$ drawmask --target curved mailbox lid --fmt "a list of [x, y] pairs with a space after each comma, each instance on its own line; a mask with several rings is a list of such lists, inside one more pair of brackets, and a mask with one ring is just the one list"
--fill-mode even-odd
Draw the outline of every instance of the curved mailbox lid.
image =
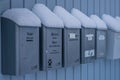
[[96, 26], [95, 22], [86, 15], [77, 9], [73, 8], [71, 11], [71, 14], [77, 18], [78, 19], [79, 19], [83, 27], [88, 28], [96, 28]]
[[65, 27], [70, 28], [81, 28], [81, 24], [80, 21], [73, 16], [66, 10], [62, 7], [61, 6], [57, 6], [55, 7], [53, 12], [59, 17], [62, 19], [65, 26]]
[[96, 23], [97, 27], [97, 29], [103, 30], [107, 30], [107, 26], [104, 21], [100, 19], [97, 15], [91, 15], [90, 18]]
[[76, 18], [80, 20], [81, 23], [83, 28], [82, 27], [81, 35], [82, 33], [81, 37], [82, 35], [81, 42], [81, 49], [82, 47], [81, 56], [81, 63], [86, 63], [91, 62], [95, 60], [95, 30], [96, 26], [95, 22], [83, 13], [77, 9], [73, 8], [71, 11], [72, 15], [76, 17]]
[[22, 26], [26, 26], [29, 27], [27, 26], [31, 27], [30, 26], [34, 27], [32, 26], [36, 27], [40, 27], [41, 26], [41, 22], [39, 18], [32, 12], [29, 10], [25, 8], [12, 8], [14, 9], [9, 9], [3, 13], [2, 17], [5, 18], [6, 18], [16, 23], [17, 25]]
[[46, 27], [50, 27], [63, 28], [64, 26], [64, 25], [61, 19], [57, 16], [49, 9], [44, 5], [42, 4], [36, 4], [33, 8], [32, 10], [40, 19], [44, 26], [45, 25]]
[[44, 45], [40, 47], [43, 47], [42, 55], [40, 54], [43, 58], [39, 59], [41, 60], [40, 65], [41, 63], [40, 69], [43, 70], [55, 69], [63, 67], [62, 66], [62, 28], [64, 28], [64, 25], [61, 19], [56, 15], [48, 8], [45, 5], [41, 4], [36, 4], [33, 8], [32, 10], [40, 19], [43, 25], [42, 34], [43, 32], [42, 37], [42, 41], [41, 41], [42, 43], [40, 44]]
[[106, 43], [106, 39], [107, 35], [106, 36], [107, 31], [107, 27], [105, 23], [104, 24], [104, 20], [103, 22], [97, 15], [91, 15], [91, 19], [95, 22], [97, 26], [96, 37], [96, 58], [104, 58], [106, 54], [106, 45], [107, 47]]
[[105, 14], [102, 16], [103, 21], [108, 25], [108, 28], [116, 32], [120, 32], [120, 24], [116, 19], [109, 15]]

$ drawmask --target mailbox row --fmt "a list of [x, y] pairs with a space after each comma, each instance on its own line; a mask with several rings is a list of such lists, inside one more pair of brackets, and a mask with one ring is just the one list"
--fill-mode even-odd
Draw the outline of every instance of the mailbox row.
[[117, 19], [105, 14], [102, 16], [103, 20], [101, 20], [98, 16], [94, 15], [90, 17], [87, 16], [83, 13], [75, 8], [71, 10], [71, 14], [68, 12], [63, 8], [59, 6], [55, 7], [53, 12], [46, 7], [45, 5], [41, 4], [36, 4], [31, 11], [27, 9], [23, 8], [16, 8], [10, 9], [4, 12], [1, 18], [1, 22], [2, 26], [1, 28], [2, 50], [2, 73], [6, 75], [23, 75], [27, 73], [35, 72], [41, 70], [45, 70], [56, 69], [64, 67], [74, 66], [79, 64], [83, 64], [91, 62], [98, 58], [103, 58], [107, 57], [109, 59], [116, 59], [120, 58], [120, 53], [119, 55], [120, 49], [119, 50], [120, 44], [120, 22], [119, 24], [120, 19], [118, 16]]

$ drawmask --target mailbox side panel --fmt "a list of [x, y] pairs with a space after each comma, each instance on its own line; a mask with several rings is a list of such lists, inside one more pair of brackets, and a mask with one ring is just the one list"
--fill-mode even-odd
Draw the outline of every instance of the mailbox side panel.
[[42, 26], [43, 27], [39, 29], [39, 34], [41, 38], [39, 41], [39, 47], [40, 45], [39, 49], [40, 47], [40, 53], [39, 58], [40, 56], [39, 60], [40, 62], [39, 66], [40, 64], [40, 70], [46, 70], [47, 68], [47, 63], [45, 62], [47, 62], [46, 58], [47, 60], [46, 52], [47, 40], [47, 36], [45, 35], [47, 35], [46, 31], [46, 27], [45, 29], [43, 24]]
[[107, 47], [106, 41], [107, 37], [106, 32], [106, 30], [97, 30], [96, 33], [96, 58], [104, 58], [106, 55], [106, 48], [107, 50], [106, 45]]
[[113, 50], [114, 48], [113, 52], [114, 50], [113, 55], [113, 59], [120, 59], [120, 33], [114, 33], [115, 35], [114, 42], [115, 40], [114, 45], [114, 46]]
[[66, 67], [70, 66], [74, 66], [80, 64], [80, 29], [71, 29], [65, 28], [64, 31], [64, 47], [65, 45], [64, 50], [64, 61], [65, 59], [64, 63], [65, 61], [64, 66]]
[[42, 69], [44, 70], [55, 69], [63, 67], [62, 66], [62, 29], [58, 28], [53, 28], [43, 27], [43, 42], [42, 40], [43, 44], [43, 54], [42, 52], [43, 60], [43, 64]]
[[1, 51], [2, 55], [1, 53], [2, 58], [1, 56], [2, 60], [2, 74], [9, 75], [16, 75], [16, 33], [15, 35], [16, 31], [15, 32], [16, 28], [16, 24], [9, 20], [5, 18], [1, 18], [2, 22], [0, 23], [2, 23], [1, 32], [2, 34], [1, 35], [2, 43], [1, 41], [1, 46], [2, 50], [1, 48], [2, 52]]
[[113, 59], [114, 48], [113, 50], [113, 48], [115, 43], [114, 39], [115, 41], [115, 33], [109, 30], [107, 32], [107, 53], [106, 58], [109, 59]]
[[34, 72], [39, 71], [39, 28], [24, 27], [20, 27], [19, 30], [19, 38], [20, 36], [19, 47], [20, 47], [19, 54], [20, 60], [19, 58], [20, 66], [20, 74], [23, 75], [27, 73], [31, 73]]
[[119, 55], [120, 49], [120, 33], [112, 31], [113, 30], [108, 30], [108, 34], [107, 32], [108, 36], [107, 43], [107, 51], [108, 49], [107, 54], [107, 59], [120, 59], [120, 53]]
[[82, 28], [82, 29], [81, 33], [82, 31], [81, 36], [82, 36], [81, 45], [82, 50], [81, 53], [81, 63], [86, 63], [93, 62], [95, 59], [95, 29], [86, 28]]

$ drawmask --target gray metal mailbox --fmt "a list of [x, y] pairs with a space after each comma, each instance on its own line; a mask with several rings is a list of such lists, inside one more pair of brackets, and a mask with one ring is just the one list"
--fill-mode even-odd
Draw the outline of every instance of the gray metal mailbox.
[[81, 63], [86, 63], [93, 62], [95, 59], [95, 54], [96, 56], [95, 51], [96, 51], [95, 44], [95, 31], [96, 25], [93, 20], [92, 20], [83, 13], [80, 11], [76, 9], [72, 9], [71, 14], [72, 12], [72, 15], [76, 17], [78, 19], [79, 19], [82, 25], [81, 36]]
[[10, 9], [4, 12], [1, 19], [2, 29], [1, 27], [2, 45], [2, 73], [6, 75], [23, 75], [28, 73], [35, 72], [39, 71], [39, 28], [41, 25], [41, 23], [39, 19], [36, 15], [27, 9], [23, 8], [17, 8], [13, 9]]
[[107, 36], [107, 53], [106, 58], [109, 59], [113, 60], [114, 59], [120, 59], [120, 25], [119, 20], [117, 20], [111, 16], [109, 15], [104, 14], [102, 17], [104, 22], [106, 23], [108, 27]]
[[64, 62], [63, 66], [65, 67], [74, 66], [80, 64], [80, 48], [81, 50], [80, 45], [80, 34], [81, 24], [79, 20], [78, 20], [63, 8], [59, 6], [56, 6], [54, 9], [54, 13], [60, 17], [63, 21], [65, 27], [63, 31], [64, 38], [63, 39], [64, 43], [63, 41], [64, 44], [63, 45], [64, 50], [63, 48], [64, 52], [63, 50], [63, 61], [64, 59], [63, 64]]
[[96, 58], [104, 58], [106, 56], [107, 46], [106, 42], [107, 40], [106, 41], [107, 37], [107, 27], [105, 23], [97, 16], [95, 15], [91, 15], [91, 19], [93, 19], [93, 20], [96, 24], [97, 25], [96, 34]]
[[62, 21], [51, 11], [44, 5], [42, 4], [36, 4], [33, 8], [33, 12], [37, 14], [36, 15], [41, 19], [43, 26], [42, 24], [42, 28], [40, 28], [40, 34], [43, 34], [41, 35], [42, 39], [40, 41], [41, 45], [40, 43], [40, 51], [41, 49], [40, 56], [41, 54], [40, 63], [40, 69], [43, 70], [47, 70], [61, 68], [62, 66], [62, 29], [64, 26]]

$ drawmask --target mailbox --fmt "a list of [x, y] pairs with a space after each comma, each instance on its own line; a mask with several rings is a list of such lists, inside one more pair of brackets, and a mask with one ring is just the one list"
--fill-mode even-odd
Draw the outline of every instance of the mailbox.
[[106, 32], [107, 34], [107, 27], [105, 23], [104, 24], [104, 20], [103, 22], [99, 17], [95, 15], [91, 15], [91, 19], [93, 19], [93, 20], [96, 24], [97, 25], [96, 34], [96, 58], [104, 58], [106, 55], [107, 46], [106, 48], [107, 45], [106, 42], [107, 36]]
[[108, 27], [107, 36], [107, 56], [106, 54], [107, 59], [112, 59], [110, 60], [116, 59], [120, 59], [120, 53], [119, 55], [120, 49], [119, 50], [120, 46], [120, 24], [118, 20], [117, 20], [111, 16], [106, 14], [105, 13], [102, 17], [104, 22], [106, 23]]
[[9, 9], [3, 13], [1, 20], [2, 28], [1, 27], [2, 44], [1, 45], [2, 49], [2, 73], [6, 75], [23, 75], [27, 73], [35, 72], [39, 71], [39, 27], [41, 26], [41, 22], [39, 18], [33, 13], [27, 9], [23, 8], [16, 8], [12, 9]]
[[70, 14], [70, 13], [60, 6], [56, 6], [54, 9], [54, 13], [61, 18], [63, 22], [65, 27], [64, 28], [63, 33], [64, 31], [63, 36], [64, 34], [63, 38], [64, 36], [63, 41], [64, 41], [63, 44], [64, 42], [63, 47], [64, 48], [63, 51], [64, 49], [63, 54], [63, 61], [64, 59], [63, 63], [64, 62], [63, 66], [65, 67], [74, 66], [80, 64], [80, 33], [81, 25], [80, 21]]
[[33, 8], [33, 10], [32, 10], [40, 19], [42, 23], [42, 28], [40, 28], [40, 34], [43, 34], [41, 35], [42, 39], [40, 41], [40, 52], [41, 50], [40, 54], [41, 58], [40, 59], [40, 69], [43, 70], [47, 70], [61, 68], [62, 66], [62, 29], [64, 26], [62, 21], [50, 10], [44, 5], [42, 4], [36, 4]]
[[81, 38], [81, 63], [86, 63], [93, 62], [95, 59], [95, 54], [96, 56], [95, 51], [96, 51], [95, 44], [95, 31], [96, 25], [93, 20], [92, 20], [83, 13], [80, 11], [74, 8], [71, 10], [72, 15], [76, 17], [78, 20], [79, 18], [79, 22], [80, 21], [82, 25]]

